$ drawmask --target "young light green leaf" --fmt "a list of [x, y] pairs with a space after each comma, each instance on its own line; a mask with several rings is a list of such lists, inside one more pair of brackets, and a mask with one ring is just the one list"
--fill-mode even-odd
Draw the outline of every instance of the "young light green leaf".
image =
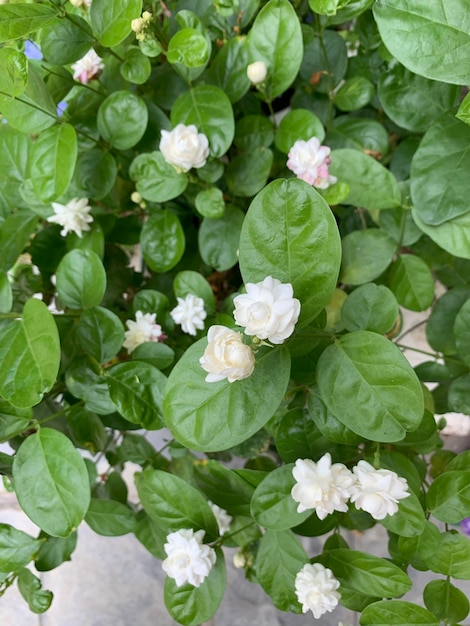
[[52, 601], [53, 595], [51, 591], [42, 589], [42, 585], [40, 579], [36, 576], [28, 569], [24, 568], [19, 573], [17, 581], [18, 583], [18, 588], [22, 596], [26, 601], [31, 611], [38, 614], [45, 612], [50, 606]]
[[14, 4], [7, 4], [0, 5], [0, 42], [17, 39], [37, 30], [44, 26], [49, 22], [53, 20], [57, 14], [56, 8], [50, 6], [34, 4], [24, 4], [26, 3]]
[[16, 495], [21, 506], [30, 519], [49, 535], [60, 537], [66, 537], [77, 528], [83, 519], [89, 506], [90, 494], [88, 475], [84, 461], [70, 440], [59, 431], [48, 428], [44, 428], [28, 437], [21, 445], [16, 454], [13, 466], [13, 477]]
[[113, 47], [120, 43], [131, 31], [131, 21], [140, 16], [142, 8], [142, 0], [115, 0], [111, 3], [106, 0], [97, 0], [92, 5], [90, 11], [91, 24], [95, 35], [102, 45], [106, 47]]
[[42, 542], [8, 524], [0, 523], [0, 572], [5, 573], [16, 572], [22, 568], [34, 558], [34, 556], [38, 551]]
[[2, 68], [2, 73], [0, 76], [0, 103], [4, 100], [8, 100], [14, 97], [20, 96], [26, 88], [28, 75], [28, 63], [25, 55], [12, 48], [6, 47], [0, 50], [0, 64]]
[[136, 188], [143, 198], [155, 202], [165, 202], [174, 198], [182, 194], [185, 190], [188, 184], [188, 177], [182, 173], [178, 173], [175, 168], [166, 161], [161, 153], [156, 151], [151, 153], [144, 153], [137, 156], [132, 163], [129, 172], [132, 180], [136, 181]]

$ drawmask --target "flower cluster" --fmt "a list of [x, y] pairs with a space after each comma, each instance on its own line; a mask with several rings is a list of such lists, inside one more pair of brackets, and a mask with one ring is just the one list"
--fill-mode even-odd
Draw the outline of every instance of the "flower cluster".
[[299, 601], [302, 605], [302, 610], [305, 614], [308, 610], [312, 611], [314, 618], [319, 619], [325, 612], [330, 612], [336, 607], [341, 596], [337, 590], [339, 586], [339, 582], [333, 575], [332, 571], [319, 563], [312, 564], [308, 563], [297, 573], [295, 580], [295, 592]]
[[384, 469], [376, 469], [366, 461], [361, 460], [351, 471], [344, 465], [340, 463], [331, 464], [331, 454], [327, 453], [316, 463], [308, 459], [304, 460], [298, 458], [292, 472], [294, 478], [296, 482], [291, 491], [292, 498], [299, 503], [297, 511], [315, 510], [319, 519], [323, 519], [334, 511], [347, 512], [349, 499], [359, 509], [366, 511], [376, 520], [384, 519], [388, 515], [394, 515], [398, 510], [398, 501], [409, 496], [407, 481], [392, 471]]
[[168, 535], [164, 547], [167, 557], [162, 563], [163, 569], [169, 577], [174, 579], [178, 588], [187, 583], [195, 587], [199, 587], [208, 575], [216, 560], [216, 554], [213, 548], [203, 543], [204, 530], [182, 529]]
[[[267, 340], [274, 344], [281, 344], [292, 335], [300, 314], [300, 301], [293, 297], [293, 289], [291, 283], [283, 284], [277, 279], [269, 276], [259, 283], [246, 283], [246, 294], [240, 294], [234, 298], [234, 317], [236, 324], [243, 327], [246, 335], [256, 337], [259, 341]], [[199, 362], [207, 373], [206, 382], [216, 382], [226, 379], [230, 382], [244, 379], [252, 374], [255, 363], [253, 351], [250, 346], [243, 343], [242, 334], [223, 326], [215, 325], [208, 330], [208, 345]]]
[[202, 330], [204, 329], [204, 321], [207, 316], [204, 306], [204, 300], [192, 294], [188, 294], [184, 299], [179, 297], [177, 299], [178, 304], [170, 313], [171, 316], [176, 323], [181, 325], [183, 332], [195, 336], [197, 332], [197, 329]]
[[146, 342], [155, 342], [162, 341], [165, 337], [165, 336], [160, 325], [156, 323], [156, 313], [151, 314], [147, 313], [143, 314], [142, 311], [136, 311], [136, 321], [131, 320], [127, 320], [126, 324], [129, 330], [125, 331], [125, 340], [123, 345], [128, 351], [130, 353], [139, 345]]
[[91, 228], [89, 224], [93, 221], [93, 217], [89, 213], [91, 209], [88, 203], [88, 198], [74, 198], [65, 205], [59, 203], [53, 202], [52, 207], [54, 211], [54, 215], [47, 218], [48, 222], [58, 224], [63, 227], [60, 234], [65, 237], [68, 233], [74, 232], [77, 236], [81, 238], [84, 231], [89, 231]]
[[152, 14], [148, 11], [144, 11], [141, 17], [131, 20], [131, 28], [136, 34], [136, 39], [139, 41], [144, 41], [146, 37], [146, 30], [150, 23], [152, 18]]
[[179, 124], [171, 131], [162, 130], [159, 148], [165, 159], [168, 163], [172, 165], [181, 173], [187, 172], [193, 168], [200, 168], [205, 165], [209, 154], [209, 143], [207, 137], [203, 133], [199, 133], [195, 125], [189, 125]]
[[321, 146], [319, 141], [315, 136], [307, 141], [299, 140], [294, 143], [288, 154], [287, 167], [295, 173], [298, 178], [320, 189], [325, 189], [330, 185], [337, 181], [336, 177], [329, 174], [328, 167], [331, 162], [330, 154], [331, 150], [326, 146]]
[[90, 49], [84, 56], [71, 66], [73, 71], [73, 78], [83, 84], [87, 84], [91, 80], [99, 75], [104, 68], [102, 58], [98, 56], [94, 49]]

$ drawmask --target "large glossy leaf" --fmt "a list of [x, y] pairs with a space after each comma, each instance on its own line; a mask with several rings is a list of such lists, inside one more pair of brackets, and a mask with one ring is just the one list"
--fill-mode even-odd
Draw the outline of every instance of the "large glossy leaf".
[[72, 63], [82, 58], [89, 50], [92, 47], [94, 39], [90, 28], [87, 22], [79, 16], [75, 14], [73, 22], [66, 19], [56, 19], [49, 23], [42, 29], [41, 36], [41, 51], [47, 61], [57, 64], [67, 64]]
[[223, 155], [228, 149], [233, 139], [234, 133], [234, 120], [232, 106], [228, 97], [221, 89], [212, 85], [199, 85], [194, 88], [181, 94], [174, 103], [171, 112], [171, 123], [175, 126], [180, 123], [187, 125], [196, 125], [198, 132], [207, 135], [209, 142], [211, 156], [218, 157]]
[[165, 420], [174, 437], [188, 447], [197, 450], [214, 451], [228, 449], [245, 440], [260, 429], [275, 412], [285, 392], [288, 383], [290, 371], [290, 360], [288, 351], [284, 348], [276, 349], [258, 354], [253, 374], [247, 378], [231, 383], [224, 381], [213, 383], [205, 382], [206, 373], [198, 362], [207, 344], [206, 339], [202, 339], [187, 350], [170, 374], [165, 392], [163, 408]]
[[62, 124], [43, 131], [34, 144], [31, 157], [35, 166], [31, 169], [33, 189], [42, 202], [48, 203], [57, 199], [65, 192], [72, 179], [77, 159], [77, 137], [74, 127], [69, 124]]
[[141, 245], [145, 261], [151, 269], [157, 272], [165, 272], [173, 268], [179, 261], [184, 253], [185, 245], [185, 236], [178, 216], [170, 210], [162, 210], [152, 214], [145, 223], [141, 233]]
[[38, 220], [38, 216], [29, 211], [20, 211], [10, 214], [0, 226], [0, 248], [1, 252], [0, 261], [0, 269], [5, 270], [10, 270], [16, 262], [32, 235], [36, 228]]
[[467, 174], [470, 167], [470, 127], [454, 117], [446, 116], [432, 126], [427, 132], [423, 138], [418, 149], [413, 158], [411, 169], [411, 193], [415, 211], [421, 221], [432, 226], [436, 226], [469, 212], [467, 189]]
[[448, 355], [455, 354], [457, 350], [456, 343], [456, 336], [454, 333], [454, 325], [460, 310], [470, 299], [470, 289], [465, 287], [456, 287], [444, 293], [435, 304], [427, 323], [426, 328], [426, 333], [427, 339], [433, 349]]
[[359, 285], [370, 282], [378, 277], [385, 271], [392, 261], [396, 248], [396, 242], [384, 231], [375, 227], [363, 230], [356, 230], [346, 235], [342, 241], [342, 247], [343, 253], [340, 278], [340, 282], [351, 285]]
[[436, 226], [434, 226], [424, 223], [419, 216], [416, 210], [412, 210], [413, 219], [421, 231], [427, 235], [439, 246], [456, 257], [461, 257], [465, 259], [470, 259], [470, 211], [466, 213]]
[[317, 372], [319, 396], [335, 416], [353, 431], [366, 438], [375, 441], [390, 442], [403, 440], [407, 430], [415, 430], [421, 422], [424, 408], [423, 393], [419, 381], [410, 365], [398, 348], [384, 337], [368, 331], [356, 331], [342, 337], [337, 342], [325, 350], [318, 361]]
[[130, 92], [123, 90], [113, 92], [102, 104], [98, 110], [97, 121], [97, 127], [102, 137], [114, 147], [120, 150], [126, 150], [134, 146], [142, 137], [146, 129], [148, 120], [148, 110], [143, 100], [139, 97]]
[[222, 599], [226, 585], [226, 572], [223, 552], [216, 548], [216, 562], [204, 582], [198, 587], [188, 584], [178, 587], [173, 579], [167, 578], [165, 582], [164, 594], [165, 604], [171, 616], [181, 624], [188, 626], [197, 626], [208, 621], [215, 613]]
[[443, 3], [430, 3], [419, 0], [377, 0], [373, 8], [380, 34], [386, 47], [403, 65], [412, 71], [428, 78], [460, 85], [470, 83], [470, 69], [467, 64], [462, 64], [461, 59], [470, 57], [470, 17], [466, 0], [453, 0]]
[[21, 37], [39, 29], [55, 18], [57, 11], [54, 7], [42, 5], [21, 3], [22, 4], [11, 4], [2, 4], [0, 7], [0, 42]]
[[140, 16], [142, 8], [142, 0], [113, 0], [113, 3], [106, 0], [96, 0], [91, 7], [90, 14], [91, 24], [95, 35], [103, 46], [110, 47], [117, 45], [131, 32], [131, 21]]
[[136, 188], [143, 198], [155, 202], [165, 202], [179, 196], [186, 189], [188, 182], [188, 177], [182, 173], [178, 173], [174, 167], [166, 162], [161, 152], [156, 151], [151, 153], [144, 153], [137, 156], [132, 163], [129, 172], [131, 177], [136, 183]]
[[276, 532], [269, 529], [263, 536], [260, 543], [255, 563], [257, 580], [261, 586], [272, 599], [274, 604], [279, 610], [300, 613], [301, 608], [295, 592], [295, 576], [308, 561], [308, 557], [297, 537], [290, 531]]
[[198, 234], [198, 243], [201, 256], [205, 263], [219, 271], [224, 271], [233, 267], [238, 262], [238, 253], [240, 237], [240, 233], [244, 219], [244, 213], [238, 208], [232, 205], [227, 205], [224, 216], [218, 219], [204, 218], [201, 224]]
[[89, 353], [100, 363], [104, 363], [109, 360], [117, 354], [122, 346], [124, 339], [124, 331], [122, 323], [118, 317], [108, 309], [98, 306], [87, 309], [81, 316], [76, 330], [80, 345], [85, 351]]
[[6, 400], [15, 406], [26, 408], [38, 404], [55, 383], [60, 363], [60, 348], [58, 332], [53, 317], [43, 302], [36, 299], [29, 299], [24, 307], [22, 319], [5, 326], [0, 333], [0, 361], [2, 365], [0, 372], [0, 395]]
[[13, 466], [13, 477], [16, 495], [21, 506], [30, 519], [48, 534], [58, 537], [66, 537], [77, 528], [83, 519], [89, 506], [90, 492], [88, 474], [84, 461], [70, 440], [60, 432], [49, 428], [44, 428], [28, 437], [21, 445], [16, 454]]
[[237, 102], [248, 91], [250, 84], [246, 71], [247, 66], [249, 62], [248, 53], [248, 43], [247, 38], [233, 37], [224, 42], [223, 46], [219, 51], [214, 59], [208, 72], [208, 81], [221, 89], [229, 98], [232, 103]]
[[455, 470], [453, 471], [447, 471], [438, 476], [431, 485], [427, 494], [426, 499], [427, 507], [436, 519], [447, 523], [456, 524], [466, 517], [470, 517], [470, 471]]
[[426, 556], [426, 566], [434, 572], [439, 573], [459, 579], [470, 580], [470, 540], [469, 538], [454, 531], [449, 531], [441, 534], [434, 543], [433, 548]]
[[252, 61], [263, 61], [267, 66], [268, 70], [266, 92], [270, 100], [284, 92], [293, 82], [300, 68], [303, 52], [302, 35], [299, 20], [293, 7], [288, 0], [270, 0], [257, 15], [250, 32], [250, 56]]
[[62, 303], [66, 306], [73, 309], [85, 308], [100, 305], [106, 288], [106, 273], [101, 261], [97, 254], [91, 250], [74, 249], [64, 256], [57, 269], [56, 278], [57, 292]]
[[377, 285], [373, 283], [366, 283], [355, 289], [347, 298], [344, 303], [341, 310], [341, 319], [348, 331], [364, 330], [368, 330], [382, 334], [389, 332], [397, 322], [399, 313], [398, 304], [396, 299], [391, 291], [383, 285]]
[[470, 607], [468, 598], [461, 590], [456, 587], [448, 580], [433, 580], [427, 584], [423, 592], [423, 597], [426, 607], [430, 610], [437, 616], [445, 621], [455, 623], [464, 619], [468, 615]]
[[24, 206], [20, 192], [20, 187], [27, 175], [28, 159], [31, 143], [28, 136], [4, 124], [0, 126], [0, 215], [7, 215], [13, 207]]
[[396, 600], [392, 602], [388, 601], [381, 601], [371, 604], [363, 610], [359, 622], [361, 626], [409, 626], [413, 625], [422, 626], [439, 626], [440, 622], [434, 614], [418, 605], [403, 601]]
[[21, 531], [7, 524], [1, 523], [0, 526], [0, 572], [5, 573], [16, 572], [32, 560], [39, 549], [41, 545], [40, 541]]
[[401, 194], [395, 177], [380, 163], [370, 156], [353, 149], [345, 148], [331, 152], [331, 160], [330, 173], [337, 177], [339, 182], [349, 184], [350, 191], [343, 203], [368, 209], [385, 209], [399, 206], [401, 202]]
[[98, 534], [104, 536], [120, 536], [134, 531], [136, 522], [135, 514], [129, 507], [122, 503], [117, 501], [98, 498], [92, 498], [88, 509], [85, 516], [85, 520], [90, 527]]
[[336, 224], [328, 205], [312, 187], [297, 179], [284, 180], [280, 179], [271, 183], [256, 196], [247, 212], [240, 238], [240, 269], [245, 282], [259, 282], [270, 275], [284, 283], [292, 283], [294, 295], [301, 303], [300, 326], [314, 319], [329, 301], [336, 284], [340, 261], [340, 240]]
[[428, 308], [432, 304], [434, 297], [434, 280], [430, 270], [426, 264], [420, 257], [408, 254], [398, 255], [397, 260], [393, 263], [390, 271], [389, 282], [390, 288], [395, 295], [399, 304], [405, 308], [414, 311], [422, 311]]

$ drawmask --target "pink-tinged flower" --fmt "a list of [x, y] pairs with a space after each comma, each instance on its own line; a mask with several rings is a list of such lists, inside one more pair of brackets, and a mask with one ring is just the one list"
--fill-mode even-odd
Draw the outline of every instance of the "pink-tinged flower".
[[228, 532], [231, 523], [233, 519], [228, 513], [225, 509], [223, 509], [211, 501], [207, 501], [216, 519], [218, 526], [219, 530], [219, 534], [222, 535]]
[[204, 530], [199, 530], [195, 533], [193, 529], [182, 529], [168, 535], [164, 547], [167, 557], [162, 563], [162, 566], [167, 575], [175, 580], [177, 588], [187, 583], [199, 588], [217, 560], [215, 550], [208, 545], [202, 543], [205, 532]]
[[54, 215], [48, 218], [47, 221], [58, 224], [63, 227], [60, 234], [64, 236], [73, 231], [81, 239], [83, 231], [88, 231], [92, 228], [88, 225], [93, 221], [93, 217], [88, 212], [92, 209], [88, 204], [88, 198], [74, 198], [65, 205], [59, 203], [53, 202], [52, 207], [54, 211]]
[[348, 510], [347, 502], [351, 495], [355, 479], [351, 471], [344, 465], [340, 463], [331, 464], [331, 455], [327, 453], [316, 463], [309, 459], [298, 459], [292, 471], [296, 483], [291, 491], [292, 498], [300, 504], [296, 510], [300, 513], [314, 508], [319, 519], [324, 519], [336, 510], [344, 512]]
[[160, 325], [156, 323], [156, 313], [151, 314], [147, 313], [143, 314], [142, 311], [136, 311], [136, 321], [130, 320], [125, 321], [129, 330], [125, 332], [125, 340], [123, 344], [130, 354], [137, 346], [147, 342], [156, 342], [164, 340], [166, 337], [164, 334]]
[[329, 175], [328, 167], [331, 162], [330, 154], [331, 150], [326, 146], [321, 146], [319, 141], [315, 136], [307, 141], [299, 140], [294, 143], [288, 154], [287, 167], [296, 174], [298, 178], [320, 189], [325, 189], [330, 185], [337, 181], [336, 177]]
[[180, 324], [183, 331], [184, 332], [194, 336], [197, 334], [197, 329], [202, 330], [204, 329], [204, 319], [206, 318], [207, 314], [204, 307], [204, 303], [203, 299], [192, 294], [188, 294], [184, 299], [179, 297], [177, 299], [178, 305], [169, 313], [175, 322], [175, 323]]
[[168, 163], [172, 165], [180, 172], [186, 172], [193, 168], [200, 168], [204, 166], [209, 155], [209, 144], [207, 136], [202, 133], [198, 133], [198, 128], [194, 125], [189, 125], [179, 124], [171, 131], [162, 130], [159, 148], [165, 159]]
[[71, 66], [74, 72], [73, 78], [83, 84], [87, 84], [92, 79], [98, 76], [104, 68], [104, 65], [101, 58], [97, 54], [94, 49], [90, 49], [87, 54]]
[[295, 592], [299, 601], [302, 605], [302, 612], [305, 613], [309, 610], [311, 610], [315, 619], [320, 618], [324, 613], [331, 612], [337, 606], [341, 595], [337, 590], [339, 587], [339, 581], [333, 576], [333, 572], [319, 563], [312, 564], [308, 563], [297, 574], [295, 580]]
[[208, 340], [208, 344], [203, 355], [199, 360], [200, 365], [208, 374], [205, 379], [206, 382], [217, 382], [227, 379], [229, 383], [246, 378], [252, 374], [255, 364], [255, 359], [251, 348], [243, 343], [242, 334], [220, 325], [215, 325], [210, 327], [207, 336]]
[[383, 519], [388, 515], [392, 515], [398, 511], [398, 501], [409, 496], [407, 481], [392, 471], [384, 469], [376, 469], [366, 461], [362, 460], [352, 469], [357, 479], [351, 497], [351, 501], [355, 503], [356, 507], [369, 513], [374, 519], [379, 520]]

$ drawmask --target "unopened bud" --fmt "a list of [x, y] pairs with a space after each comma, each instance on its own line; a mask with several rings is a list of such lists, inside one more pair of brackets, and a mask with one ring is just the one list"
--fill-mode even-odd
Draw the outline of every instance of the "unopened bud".
[[136, 18], [131, 21], [131, 29], [136, 33], [140, 33], [145, 26], [145, 22], [143, 18]]
[[266, 64], [262, 61], [257, 61], [247, 66], [247, 75], [249, 79], [253, 84], [257, 84], [261, 83], [266, 79], [267, 73], [267, 68]]
[[143, 19], [145, 23], [149, 23], [151, 21], [152, 17], [152, 13], [148, 11], [144, 11], [142, 15], [142, 19]]
[[143, 199], [140, 193], [136, 191], [131, 194], [131, 201], [137, 204], [139, 204], [141, 203]]

